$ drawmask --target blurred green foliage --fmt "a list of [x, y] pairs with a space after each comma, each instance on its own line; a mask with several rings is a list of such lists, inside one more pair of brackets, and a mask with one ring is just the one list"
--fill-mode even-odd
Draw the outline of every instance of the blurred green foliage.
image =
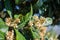
[[[13, 30], [16, 30], [14, 31], [16, 36], [16, 40], [28, 40], [28, 37], [30, 37], [29, 40], [35, 40], [35, 38], [38, 38], [40, 40], [40, 37], [37, 29], [33, 27], [28, 27], [28, 29], [24, 30], [24, 27], [28, 24], [29, 21], [32, 19], [32, 17], [36, 11], [38, 10], [39, 12], [38, 12], [41, 16], [45, 16], [45, 17], [51, 17], [51, 18], [46, 18], [46, 21], [49, 21], [44, 24], [49, 25], [51, 23], [52, 24], [52, 19], [51, 19], [53, 16], [56, 16], [56, 19], [57, 17], [60, 17], [60, 16], [56, 16], [56, 14], [54, 13], [56, 9], [59, 9], [60, 1], [56, 0], [54, 1], [54, 0], [14, 0], [12, 1], [12, 0], [0, 0], [0, 12], [3, 11], [4, 8], [7, 9], [4, 12], [6, 12], [6, 16], [3, 18], [0, 17], [0, 40], [5, 40], [5, 37], [6, 37], [6, 32], [9, 30], [10, 27], [7, 26], [5, 23], [5, 21], [6, 21], [5, 18], [7, 18], [10, 17], [11, 19], [17, 19], [17, 18], [21, 19], [21, 22], [18, 24], [18, 28], [13, 28]], [[52, 35], [52, 36], [55, 36], [55, 34], [53, 33], [53, 31], [48, 31], [51, 32], [51, 35], [50, 36]], [[22, 33], [17, 30], [23, 30]], [[46, 37], [50, 37], [47, 34]], [[26, 34], [30, 33], [29, 35]], [[18, 6], [17, 9], [16, 6]], [[28, 30], [27, 32], [26, 30]], [[25, 36], [28, 36], [28, 37]], [[18, 8], [18, 7], [20, 7]], [[35, 11], [35, 10], [37, 10]], [[60, 14], [58, 13], [58, 14]], [[49, 22], [51, 22], [49, 23]], [[0, 14], [1, 15], [1, 14]], [[4, 20], [4, 21], [3, 20]], [[53, 35], [54, 34], [54, 35]], [[31, 36], [31, 37], [30, 36]]]

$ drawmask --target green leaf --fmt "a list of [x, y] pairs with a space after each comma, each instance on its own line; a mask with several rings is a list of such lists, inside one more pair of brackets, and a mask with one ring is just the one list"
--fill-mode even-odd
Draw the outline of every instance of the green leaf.
[[18, 4], [19, 2], [19, 0], [15, 0], [15, 3]]
[[18, 4], [22, 3], [27, 0], [15, 0], [15, 3]]
[[44, 23], [42, 24], [46, 26], [47, 26], [52, 24], [53, 22], [52, 18], [47, 17]]
[[16, 40], [26, 40], [24, 36], [19, 32], [17, 32], [19, 31], [15, 29], [16, 35]]
[[38, 0], [34, 6], [34, 9], [40, 9], [40, 8], [43, 4], [43, 0]]
[[23, 28], [26, 24], [31, 18], [33, 14], [33, 9], [31, 4], [31, 11], [24, 16], [24, 18], [19, 25], [19, 28]]
[[0, 17], [0, 31], [4, 32], [5, 34], [8, 30], [8, 27], [7, 27], [4, 22]]
[[5, 34], [4, 33], [0, 31], [0, 40], [5, 40]]
[[37, 31], [32, 28], [34, 27], [30, 27], [31, 32], [34, 40], [36, 38], [40, 39], [40, 36], [38, 32], [35, 32]]
[[20, 15], [14, 15], [15, 20], [17, 17], [18, 19]]
[[15, 0], [15, 3], [18, 4], [19, 4], [20, 0]]
[[8, 13], [11, 18], [12, 18], [12, 7], [10, 1], [11, 0], [6, 0], [4, 1], [5, 7], [6, 8]]
[[9, 15], [11, 19], [12, 17], [12, 12], [9, 10], [7, 10], [7, 11]]

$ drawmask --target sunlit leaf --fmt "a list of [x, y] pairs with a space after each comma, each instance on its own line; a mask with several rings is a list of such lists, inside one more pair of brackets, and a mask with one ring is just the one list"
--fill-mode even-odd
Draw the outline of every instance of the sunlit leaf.
[[0, 17], [0, 31], [7, 33], [6, 32], [8, 31], [8, 27], [7, 27], [4, 22]]
[[15, 29], [16, 35], [16, 40], [26, 40], [24, 36], [19, 32], [17, 32], [19, 31]]
[[0, 40], [5, 40], [5, 34], [4, 33], [0, 31]]
[[31, 18], [33, 14], [33, 9], [31, 4], [31, 11], [25, 15], [23, 20], [22, 20], [20, 25], [19, 23], [19, 28], [21, 28], [25, 26], [26, 24]]
[[14, 15], [15, 20], [17, 18], [19, 18], [19, 15]]
[[38, 32], [36, 32], [36, 29], [34, 32], [33, 27], [30, 27], [31, 32], [33, 37], [33, 39], [38, 38], [39, 40], [40, 36]]

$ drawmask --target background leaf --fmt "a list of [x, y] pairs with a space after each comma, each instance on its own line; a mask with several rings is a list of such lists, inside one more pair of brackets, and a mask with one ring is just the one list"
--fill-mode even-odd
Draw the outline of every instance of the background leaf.
[[11, 18], [12, 18], [12, 7], [10, 1], [11, 0], [6, 0], [4, 1], [5, 7], [6, 8], [8, 13]]
[[15, 3], [18, 4], [22, 3], [27, 0], [15, 0]]
[[15, 0], [15, 3], [18, 4], [22, 3], [23, 2], [27, 0]]

